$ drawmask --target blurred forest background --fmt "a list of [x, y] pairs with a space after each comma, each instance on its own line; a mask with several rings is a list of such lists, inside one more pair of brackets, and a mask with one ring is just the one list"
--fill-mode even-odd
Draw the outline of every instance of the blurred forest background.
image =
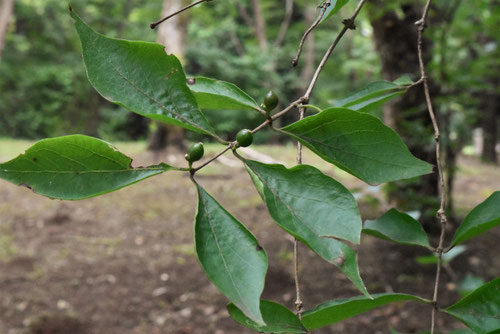
[[[342, 25], [341, 18], [350, 16], [357, 2], [351, 1], [338, 16], [322, 24], [309, 38], [298, 67], [292, 68], [291, 63], [303, 32], [317, 18], [319, 1], [303, 0], [237, 0], [211, 1], [186, 12], [155, 30], [150, 30], [149, 23], [189, 2], [182, 0], [72, 0], [71, 4], [88, 24], [99, 32], [111, 37], [159, 42], [183, 61], [187, 75], [201, 75], [234, 83], [260, 102], [270, 88], [277, 93], [283, 106], [301, 96], [323, 54]], [[0, 141], [10, 148], [26, 147], [22, 141], [79, 133], [98, 137], [113, 142], [139, 140], [140, 146], [125, 146], [128, 152], [138, 154], [147, 148], [161, 150], [174, 143], [181, 147], [187, 142], [207, 139], [197, 134], [162, 127], [105, 100], [91, 86], [86, 77], [79, 40], [68, 12], [68, 2], [58, 0], [0, 0]], [[469, 193], [472, 177], [485, 190], [465, 206], [469, 209], [497, 189], [500, 178], [498, 163], [500, 112], [500, 51], [499, 46], [500, 0], [435, 0], [433, 4], [425, 37], [425, 53], [433, 98], [441, 128], [449, 193], [457, 186], [456, 197], [449, 196], [449, 208], [462, 218], [465, 209], [453, 205], [453, 198], [463, 200]], [[375, 80], [395, 80], [406, 74], [416, 81], [420, 76], [416, 54], [416, 29], [414, 22], [420, 17], [424, 1], [402, 0], [371, 0], [357, 19], [357, 29], [347, 34], [324, 69], [311, 99], [312, 104], [325, 108]], [[434, 140], [421, 88], [415, 87], [403, 96], [372, 111], [398, 132], [416, 156], [434, 163]], [[437, 179], [433, 175], [415, 180], [407, 180], [384, 186], [384, 200], [407, 211], [416, 210], [431, 223], [426, 228], [432, 230], [437, 202]], [[221, 137], [232, 139], [239, 129], [254, 127], [262, 122], [262, 115], [232, 110], [207, 112], [207, 116]], [[37, 218], [31, 214], [27, 224], [39, 225], [40, 219], [59, 225], [69, 220], [93, 220], [84, 214], [79, 218], [72, 217], [70, 206], [50, 204], [41, 201], [29, 203], [40, 210], [51, 209]], [[293, 148], [274, 132], [262, 132], [255, 138], [257, 144], [284, 144], [287, 150], [258, 146], [263, 151], [282, 161], [293, 162]], [[153, 230], [161, 231], [161, 217], [172, 214], [149, 206], [142, 221]], [[130, 272], [126, 265], [129, 254], [122, 254], [124, 263], [103, 279], [113, 281], [122, 274], [148, 281], [148, 273]], [[254, 194], [232, 208], [242, 215], [252, 215], [248, 209], [257, 207]], [[132, 206], [123, 195], [108, 195], [104, 204], [86, 201], [90, 213], [112, 202], [112, 196]], [[12, 205], [22, 190], [5, 191], [6, 203]], [[183, 244], [174, 253], [192, 256], [189, 244], [182, 235]], [[152, 243], [142, 256], [153, 260], [158, 249]], [[4, 222], [14, 223], [18, 215], [5, 209]], [[357, 182], [339, 176], [350, 189], [361, 187]], [[13, 157], [14, 151], [0, 151], [0, 162]], [[193, 213], [185, 210], [173, 217], [181, 222]], [[165, 195], [155, 187], [138, 191], [149, 199], [153, 190]], [[134, 247], [144, 245], [144, 240], [133, 236], [130, 242]], [[163, 270], [171, 263], [182, 265], [178, 257], [164, 261]], [[291, 113], [279, 121], [288, 124], [298, 117]], [[12, 228], [9, 232], [21, 239], [31, 237]], [[281, 248], [276, 250], [281, 261], [289, 256]], [[177, 311], [186, 313], [185, 294]], [[461, 164], [468, 173], [469, 178], [457, 174]], [[228, 191], [228, 186], [218, 186], [214, 179], [213, 189]], [[273, 279], [289, 282], [275, 271]], [[114, 225], [101, 233], [114, 232], [119, 228]], [[152, 283], [161, 274], [151, 273]], [[140, 289], [130, 282], [130, 291]], [[123, 325], [116, 333], [133, 326]], [[212, 316], [213, 310], [199, 310]], [[123, 319], [129, 313], [117, 311]], [[193, 283], [186, 290], [199, 288]], [[179, 330], [174, 333], [199, 333]], [[118, 218], [129, 219], [123, 212]], [[216, 151], [209, 145], [208, 154]], [[482, 277], [494, 275], [486, 271]], [[143, 333], [140, 325], [135, 333]], [[209, 168], [207, 173], [219, 174]], [[215, 294], [210, 290], [205, 297]]]
[[[294, 55], [302, 33], [317, 17], [317, 9], [307, 0], [257, 0], [213, 2], [192, 10], [162, 25], [158, 31], [149, 29], [149, 22], [189, 2], [182, 0], [124, 1], [76, 0], [71, 3], [92, 27], [109, 36], [136, 40], [157, 41], [167, 46], [167, 50], [182, 59], [187, 75], [203, 75], [234, 83], [259, 101], [270, 88], [279, 95], [284, 106], [302, 94], [332, 36], [341, 26], [341, 20], [330, 20], [320, 26], [310, 39], [298, 68], [291, 69], [290, 60]], [[64, 1], [48, 0], [2, 0], [0, 25], [0, 137], [35, 139], [78, 133], [95, 136], [110, 141], [151, 140], [150, 148], [160, 149], [169, 144], [182, 143], [184, 138], [199, 140], [199, 136], [174, 130], [170, 132], [118, 106], [109, 103], [97, 94], [87, 80], [80, 52], [80, 45]], [[430, 19], [431, 28], [426, 32], [426, 53], [432, 85], [432, 92], [441, 123], [450, 190], [452, 189], [456, 158], [465, 146], [472, 144], [476, 134], [475, 152], [486, 162], [497, 163], [499, 92], [498, 84], [500, 61], [498, 43], [499, 10], [498, 0], [463, 1], [459, 0], [434, 1]], [[361, 13], [356, 34], [348, 34], [323, 72], [312, 98], [312, 103], [324, 108], [371, 82], [382, 79], [391, 81], [407, 74], [416, 81], [419, 77], [416, 53], [414, 21], [418, 18], [421, 5], [419, 1], [374, 1]], [[417, 157], [433, 162], [432, 133], [420, 90], [413, 89], [401, 99], [375, 112], [400, 134]], [[220, 135], [230, 139], [242, 127], [250, 128], [260, 123], [261, 115], [228, 110], [206, 113]], [[397, 194], [400, 204], [413, 203], [416, 196], [421, 201], [437, 192], [435, 178], [429, 177], [416, 186], [412, 196]], [[270, 132], [255, 138], [260, 143], [277, 142], [284, 139]], [[298, 116], [290, 114], [281, 121], [288, 123]], [[343, 9], [343, 14], [352, 11], [352, 4]]]

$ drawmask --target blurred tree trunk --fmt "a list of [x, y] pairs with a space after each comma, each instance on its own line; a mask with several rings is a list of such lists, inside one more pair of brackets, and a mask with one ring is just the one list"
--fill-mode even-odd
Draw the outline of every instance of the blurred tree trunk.
[[[371, 13], [372, 17], [370, 18], [373, 28], [376, 47], [382, 63], [382, 74], [384, 79], [392, 81], [405, 74], [409, 74], [416, 78], [420, 78], [420, 73], [417, 50], [417, 29], [414, 23], [421, 17], [421, 5], [407, 1], [400, 5], [402, 15], [398, 15], [394, 10], [382, 12], [375, 10]], [[396, 130], [416, 157], [435, 165], [435, 149], [432, 128], [425, 103], [425, 97], [421, 85], [409, 90], [402, 98], [385, 106], [384, 111], [384, 120], [386, 124]], [[421, 212], [424, 221], [433, 222], [438, 203], [438, 197], [437, 174], [433, 173], [414, 180], [408, 180], [392, 183], [388, 185], [389, 198], [393, 204], [406, 211], [417, 210]], [[429, 40], [424, 40], [424, 56], [428, 61], [431, 49]], [[437, 96], [436, 88], [430, 80], [431, 96]], [[438, 122], [442, 121], [438, 115]]]
[[266, 25], [261, 6], [260, 0], [251, 0], [255, 23], [255, 30], [260, 49], [263, 51], [267, 51], [268, 46], [267, 37]]
[[14, 0], [1, 0], [0, 9], [0, 60], [1, 62], [3, 50], [5, 45], [5, 41], [8, 28], [11, 17], [12, 17], [13, 11]]
[[[500, 97], [495, 90], [483, 93], [483, 106], [481, 109], [481, 124], [483, 132], [482, 160], [489, 163], [497, 164], [498, 160], [496, 150], [496, 146], [498, 138], [498, 128], [499, 116], [498, 111], [500, 108]], [[498, 77], [492, 83], [492, 87], [498, 87]]]
[[[182, 13], [171, 18], [158, 26], [157, 42], [165, 46], [165, 49], [168, 54], [175, 54], [182, 63], [185, 51], [185, 38], [187, 30], [187, 21], [186, 17], [187, 13]], [[179, 127], [156, 122], [157, 128], [150, 134], [149, 149], [156, 151], [164, 149], [169, 145], [175, 146], [183, 149], [185, 148], [184, 139], [184, 129]], [[181, 8], [186, 5], [186, 0], [163, 0], [162, 17], [166, 16], [171, 13]]]

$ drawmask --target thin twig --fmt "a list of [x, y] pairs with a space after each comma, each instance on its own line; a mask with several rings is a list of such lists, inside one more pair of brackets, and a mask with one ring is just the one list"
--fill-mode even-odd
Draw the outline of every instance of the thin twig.
[[291, 20], [293, 16], [294, 0], [286, 0], [286, 5], [285, 16], [280, 27], [280, 29], [274, 44], [275, 47], [280, 47], [283, 42], [291, 22]]
[[[267, 126], [270, 125], [272, 129], [279, 130], [272, 127], [272, 123], [293, 109], [308, 103], [311, 94], [322, 70], [330, 55], [331, 55], [341, 39], [349, 29], [355, 29], [355, 19], [366, 1], [367, 0], [361, 0], [358, 5], [354, 13], [350, 18], [343, 21], [344, 27], [326, 52], [316, 71], [304, 96], [301, 97], [279, 112], [269, 117], [261, 124], [252, 130], [252, 135], [260, 131]], [[232, 142], [221, 152], [213, 158], [197, 168], [191, 170], [193, 174], [206, 166], [233, 147], [236, 142]]]
[[327, 9], [331, 4], [331, 0], [327, 0], [320, 6], [321, 10], [320, 13], [317, 19], [306, 31], [302, 37], [300, 42], [296, 56], [293, 58], [292, 63], [292, 67], [296, 67], [299, 61], [303, 48], [305, 42], [308, 36], [320, 23]]
[[[300, 320], [302, 319], [303, 303], [301, 297], [300, 289], [299, 272], [299, 265], [298, 242], [299, 242], [295, 237], [294, 244], [294, 269], [295, 275], [296, 297], [295, 306], [298, 316]], [[302, 144], [299, 140], [297, 143], [297, 164], [300, 165], [303, 163], [303, 149]], [[305, 107], [300, 105], [299, 110], [299, 120], [303, 120], [305, 113]]]
[[192, 173], [194, 173], [201, 169], [205, 167], [217, 159], [232, 148], [233, 146], [234, 148], [235, 143], [233, 142], [234, 143], [229, 143], [227, 147], [216, 155], [198, 167], [193, 169], [192, 168]]
[[432, 0], [427, 0], [423, 13], [422, 18], [415, 23], [418, 27], [418, 56], [421, 73], [421, 81], [423, 84], [428, 111], [434, 128], [436, 145], [436, 161], [439, 179], [440, 203], [440, 207], [437, 213], [437, 217], [441, 226], [441, 232], [438, 246], [435, 250], [438, 258], [437, 265], [433, 296], [432, 302], [434, 306], [432, 311], [431, 320], [431, 334], [434, 334], [436, 325], [436, 311], [438, 311], [438, 307], [437, 303], [438, 299], [438, 294], [442, 262], [443, 247], [445, 236], [447, 222], [446, 211], [446, 191], [440, 152], [440, 132], [435, 113], [433, 108], [425, 69], [425, 65], [423, 57], [423, 37]]
[[153, 22], [150, 24], [150, 28], [153, 29], [155, 29], [158, 25], [171, 18], [181, 13], [186, 10], [198, 5], [204, 2], [208, 2], [213, 0], [200, 0], [196, 2], [186, 6], [180, 9], [173, 13], [172, 13], [165, 17], [155, 22]]
[[313, 89], [316, 84], [320, 74], [324, 67], [328, 59], [335, 49], [339, 42], [347, 31], [347, 30], [356, 28], [355, 23], [356, 18], [366, 1], [367, 0], [361, 0], [358, 5], [354, 13], [350, 18], [343, 21], [344, 26], [343, 28], [333, 43], [327, 51], [319, 65], [304, 96], [307, 102], [308, 102]]

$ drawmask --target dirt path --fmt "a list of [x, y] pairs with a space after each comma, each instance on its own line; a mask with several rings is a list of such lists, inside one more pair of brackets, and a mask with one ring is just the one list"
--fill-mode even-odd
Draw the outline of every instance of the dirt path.
[[[195, 190], [186, 175], [173, 172], [99, 198], [76, 202], [52, 201], [33, 194], [29, 190], [0, 181], [0, 333], [81, 334], [160, 334], [251, 333], [233, 322], [225, 310], [226, 299], [212, 286], [202, 272], [194, 253], [192, 238], [192, 225], [195, 208]], [[272, 221], [266, 209], [243, 169], [218, 165], [206, 169], [198, 181], [254, 233], [269, 255], [270, 265], [264, 298], [274, 300], [292, 308], [294, 299], [294, 285], [292, 273], [292, 241]], [[358, 251], [362, 276], [371, 292], [398, 291], [430, 296], [434, 269], [416, 264], [413, 256], [426, 254], [412, 247], [399, 247], [368, 237], [364, 237]], [[430, 311], [425, 307], [409, 303], [392, 305], [360, 316], [316, 333], [388, 333], [390, 326], [404, 333], [416, 333], [428, 327]], [[302, 247], [301, 252], [303, 297], [306, 309], [328, 299], [358, 295], [348, 280], [335, 268]], [[498, 169], [481, 165], [470, 159], [462, 159], [457, 184], [457, 207], [468, 209], [484, 199], [495, 189], [500, 189], [500, 175]], [[498, 228], [492, 233], [477, 239], [451, 265], [460, 279], [468, 272], [488, 280], [498, 276], [500, 269], [500, 259], [489, 254], [498, 254], [500, 232]], [[443, 306], [448, 305], [458, 298], [455, 285], [446, 272], [442, 289]], [[364, 186], [358, 181], [320, 163], [352, 189]], [[375, 215], [385, 208], [362, 203], [363, 215]], [[439, 321], [447, 329], [463, 327], [444, 314]], [[147, 163], [152, 157], [143, 153], [137, 163]], [[374, 198], [378, 196], [377, 189], [365, 188], [364, 193], [374, 191]]]

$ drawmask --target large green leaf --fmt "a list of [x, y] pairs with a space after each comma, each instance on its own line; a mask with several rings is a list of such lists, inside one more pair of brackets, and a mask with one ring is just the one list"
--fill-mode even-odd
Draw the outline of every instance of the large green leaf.
[[482, 334], [486, 334], [500, 329], [500, 278], [498, 278], [484, 285], [468, 295], [455, 304], [443, 311], [451, 315], [460, 320], [477, 333]]
[[260, 110], [255, 100], [235, 85], [231, 83], [203, 77], [196, 77], [188, 80], [188, 84], [196, 99], [200, 108], [202, 109], [221, 110]]
[[500, 191], [498, 191], [493, 193], [490, 197], [480, 204], [470, 212], [457, 230], [452, 241], [452, 246], [462, 243], [496, 226], [500, 224]]
[[[279, 180], [272, 181], [269, 174], [277, 173], [286, 174], [301, 173], [309, 173], [316, 174], [311, 167], [300, 167], [287, 171], [284, 167], [268, 166], [254, 162], [250, 162], [246, 161], [246, 167], [258, 191], [266, 204], [271, 215], [278, 225], [293, 236], [301, 241], [325, 260], [337, 266], [354, 284], [364, 295], [369, 295], [360, 276], [357, 261], [356, 253], [347, 245], [335, 239], [322, 237], [312, 228], [310, 223], [305, 223], [293, 212], [293, 208], [287, 208], [287, 198], [286, 200], [276, 196], [275, 192], [279, 189], [280, 193], [279, 196], [283, 195], [283, 186], [278, 185]], [[308, 214], [314, 214], [312, 211]]]
[[79, 200], [111, 192], [174, 168], [165, 164], [143, 168], [132, 168], [130, 158], [115, 150], [110, 144], [98, 139], [81, 135], [73, 135], [63, 137], [42, 140], [35, 144], [23, 154], [8, 162], [0, 164], [0, 177], [15, 184], [27, 186], [37, 193], [52, 198], [67, 200]]
[[395, 302], [410, 301], [410, 300], [424, 302], [428, 303], [429, 301], [424, 300], [416, 296], [406, 294], [390, 293], [372, 294], [373, 299], [362, 296], [347, 299], [333, 300], [322, 304], [311, 310], [305, 312], [302, 317], [302, 321], [304, 325], [309, 331], [327, 326], [344, 320], [387, 304]]
[[[325, 12], [325, 13], [321, 21], [322, 22], [328, 19], [338, 12], [341, 8], [345, 6], [349, 1], [350, 0], [331, 0], [331, 4], [330, 5]], [[324, 3], [325, 1], [321, 2]]]
[[431, 248], [427, 235], [420, 224], [420, 223], [410, 216], [395, 209], [391, 209], [382, 216], [376, 220], [370, 221], [366, 221], [363, 229], [363, 233], [367, 234], [386, 240], [402, 244], [424, 246], [422, 247]]
[[293, 224], [301, 224], [320, 237], [333, 237], [350, 241], [354, 243], [359, 243], [362, 226], [361, 220], [356, 202], [352, 194], [341, 184], [312, 166], [302, 165], [289, 169], [282, 165], [276, 164], [272, 165], [246, 160], [245, 164], [259, 179], [272, 194], [273, 198], [266, 198], [268, 208], [276, 208], [279, 212], [274, 212], [273, 217], [278, 217], [282, 221], [288, 221]]
[[265, 325], [260, 309], [260, 296], [263, 291], [268, 262], [266, 254], [253, 235], [236, 219], [202, 188], [197, 184], [198, 194], [198, 206], [195, 221], [195, 234], [196, 252], [200, 262], [208, 277], [223, 294], [247, 316], [259, 325]]
[[334, 107], [341, 108], [346, 108], [362, 112], [367, 112], [379, 106], [385, 102], [406, 92], [407, 85], [398, 84], [400, 81], [391, 82], [387, 81], [377, 81], [370, 84], [346, 98], [334, 102]]
[[246, 316], [232, 303], [227, 306], [229, 313], [233, 319], [244, 326], [261, 333], [307, 333], [307, 332], [302, 323], [296, 315], [285, 307], [277, 303], [261, 300], [260, 309], [265, 323], [267, 324], [263, 326], [257, 324]]
[[155, 120], [181, 126], [187, 129], [208, 134], [213, 134], [213, 130], [197, 105], [195, 98], [187, 86], [184, 71], [178, 59], [173, 55], [167, 55], [163, 46], [159, 44], [115, 39], [106, 37], [94, 31], [79, 18], [74, 11], [70, 11], [81, 41], [83, 52], [83, 56], [89, 80], [94, 87], [103, 97], [112, 102], [119, 104], [136, 113]]
[[368, 114], [341, 108], [332, 108], [323, 111], [316, 115], [307, 117], [280, 130], [298, 140], [325, 160], [334, 164], [351, 174], [370, 184], [374, 184], [410, 178], [429, 173], [433, 170], [431, 165], [414, 157], [399, 137], [393, 130], [386, 126], [377, 118]]

